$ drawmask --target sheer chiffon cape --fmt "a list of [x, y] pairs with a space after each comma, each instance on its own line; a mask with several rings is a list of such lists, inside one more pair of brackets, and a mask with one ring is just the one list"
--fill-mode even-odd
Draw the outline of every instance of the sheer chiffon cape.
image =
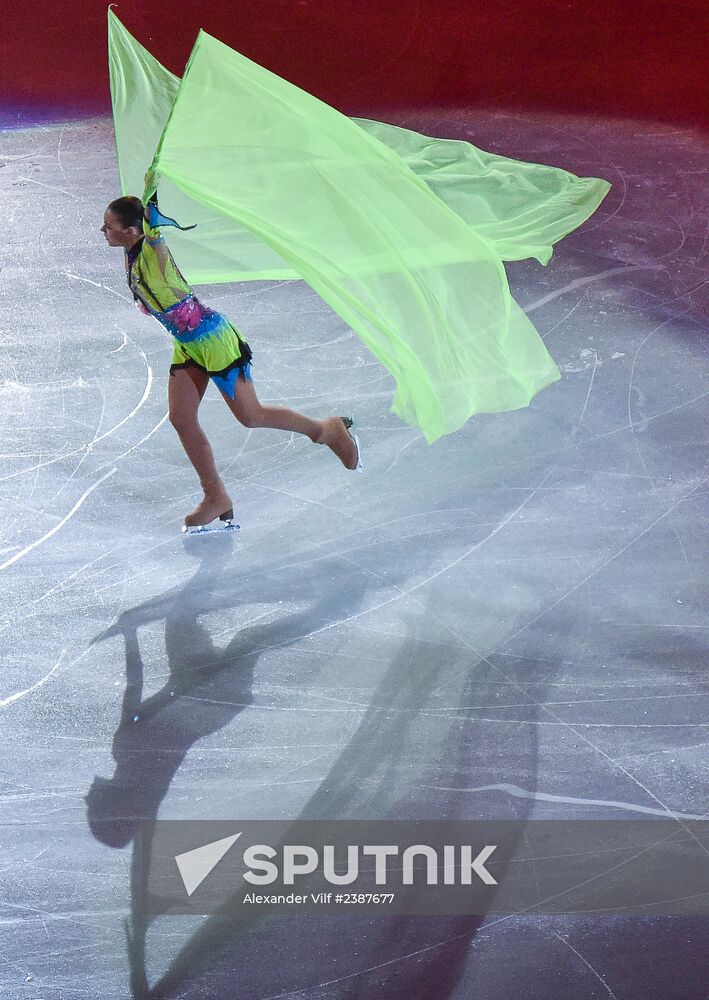
[[357, 334], [395, 379], [392, 412], [422, 431], [429, 443], [460, 428], [474, 414], [526, 407], [536, 394], [561, 376], [529, 318], [511, 296], [503, 261], [533, 257], [546, 266], [554, 243], [584, 222], [596, 209], [611, 187], [604, 179], [578, 177], [562, 169], [493, 155], [463, 141], [433, 138], [377, 121], [347, 117], [201, 30], [181, 81], [167, 70], [130, 35], [109, 8], [109, 62], [120, 182], [123, 193], [139, 193], [149, 170], [143, 201], [158, 187], [161, 211], [184, 224], [199, 224], [187, 234], [172, 229], [169, 242], [189, 284], [276, 279], [304, 279]]

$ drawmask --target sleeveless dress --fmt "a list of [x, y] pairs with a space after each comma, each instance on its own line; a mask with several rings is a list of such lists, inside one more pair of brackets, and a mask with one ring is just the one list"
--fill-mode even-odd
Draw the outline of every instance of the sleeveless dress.
[[143, 236], [134, 247], [126, 251], [125, 265], [129, 286], [134, 297], [143, 312], [156, 318], [173, 338], [173, 351], [170, 368], [171, 375], [180, 368], [194, 366], [207, 373], [221, 391], [233, 398], [239, 373], [251, 381], [251, 349], [231, 322], [220, 313], [202, 304], [195, 295], [178, 268], [157, 227], [152, 227], [143, 219]]

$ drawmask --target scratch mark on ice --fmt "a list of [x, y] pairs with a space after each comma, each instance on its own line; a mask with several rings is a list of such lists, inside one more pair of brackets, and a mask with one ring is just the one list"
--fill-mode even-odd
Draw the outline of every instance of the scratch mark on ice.
[[[438, 785], [421, 785], [421, 787], [450, 792], [467, 792], [471, 793], [492, 790], [498, 790], [514, 797], [549, 802], [590, 806], [606, 806], [622, 810], [658, 816], [667, 817], [669, 813], [666, 808], [661, 809], [623, 801], [591, 799], [559, 795], [529, 790], [513, 784], [499, 783], [467, 788], [463, 787], [450, 787]], [[700, 815], [683, 813], [669, 810], [670, 817], [691, 820], [699, 820], [705, 818]]]
[[82, 495], [68, 514], [56, 525], [48, 532], [40, 538], [30, 544], [0, 565], [0, 571], [5, 569], [51, 538], [55, 534], [71, 519], [91, 493], [104, 481], [111, 476], [117, 471], [115, 467], [106, 473], [87, 490]]
[[28, 688], [13, 694], [0, 701], [0, 708], [3, 708], [27, 695], [38, 688], [44, 685], [49, 679], [59, 668], [67, 650], [63, 649], [61, 654], [58, 660], [47, 674], [33, 685]]

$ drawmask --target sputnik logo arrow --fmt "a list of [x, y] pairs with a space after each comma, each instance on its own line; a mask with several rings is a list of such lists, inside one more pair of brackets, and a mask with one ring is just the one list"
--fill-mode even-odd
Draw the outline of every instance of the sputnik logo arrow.
[[190, 897], [241, 835], [243, 831], [234, 835], [215, 841], [193, 850], [174, 856], [188, 896]]

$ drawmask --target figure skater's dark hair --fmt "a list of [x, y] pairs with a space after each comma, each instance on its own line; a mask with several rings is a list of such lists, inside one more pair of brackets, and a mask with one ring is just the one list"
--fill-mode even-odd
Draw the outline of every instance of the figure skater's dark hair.
[[123, 196], [113, 201], [108, 205], [108, 209], [117, 217], [123, 227], [126, 228], [133, 226], [141, 230], [144, 216], [144, 207], [140, 199], [134, 196]]

